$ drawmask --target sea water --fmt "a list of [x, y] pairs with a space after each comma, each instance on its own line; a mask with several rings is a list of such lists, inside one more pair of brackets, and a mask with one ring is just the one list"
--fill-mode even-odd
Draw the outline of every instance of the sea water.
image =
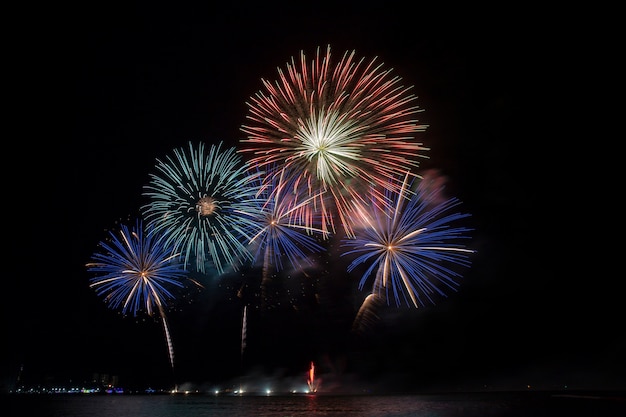
[[168, 417], [194, 416], [229, 417], [297, 417], [303, 416], [362, 417], [563, 417], [626, 417], [626, 397], [625, 393], [597, 394], [534, 392], [492, 392], [418, 395], [311, 395], [223, 396], [207, 394], [113, 395], [54, 394], [11, 394], [3, 396], [2, 416], [7, 417]]

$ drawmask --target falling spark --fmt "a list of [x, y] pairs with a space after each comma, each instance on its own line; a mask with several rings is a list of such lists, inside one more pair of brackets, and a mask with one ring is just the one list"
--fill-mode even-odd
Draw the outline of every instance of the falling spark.
[[241, 336], [241, 355], [243, 356], [244, 351], [247, 345], [247, 306], [244, 306], [243, 313], [242, 327]]

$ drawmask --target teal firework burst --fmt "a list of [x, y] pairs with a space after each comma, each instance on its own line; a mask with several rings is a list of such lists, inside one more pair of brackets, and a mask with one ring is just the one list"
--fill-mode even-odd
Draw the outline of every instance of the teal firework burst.
[[223, 149], [223, 142], [206, 147], [202, 142], [195, 146], [190, 142], [187, 148], [178, 148], [163, 160], [157, 160], [156, 173], [150, 174], [151, 180], [144, 188], [144, 194], [150, 201], [141, 208], [144, 215], [156, 232], [165, 234], [167, 240], [183, 257], [186, 268], [193, 267], [203, 274], [211, 264], [221, 275], [229, 267], [236, 269], [254, 258], [247, 247], [257, 226], [247, 214], [256, 209], [256, 180], [258, 173], [252, 173], [233, 147]]

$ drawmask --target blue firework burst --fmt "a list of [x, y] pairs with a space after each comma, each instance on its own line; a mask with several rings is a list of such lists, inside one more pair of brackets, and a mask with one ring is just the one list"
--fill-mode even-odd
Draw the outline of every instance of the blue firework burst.
[[120, 309], [123, 315], [130, 313], [136, 316], [141, 310], [152, 316], [156, 309], [162, 321], [168, 348], [170, 363], [174, 368], [174, 351], [165, 312], [168, 301], [175, 299], [174, 290], [182, 288], [189, 273], [183, 266], [179, 256], [173, 251], [173, 246], [162, 236], [155, 233], [149, 228], [145, 231], [142, 219], [137, 219], [132, 229], [122, 223], [118, 232], [109, 231], [109, 239], [101, 241], [99, 245], [100, 250], [95, 252], [86, 266], [88, 271], [94, 275], [90, 280], [90, 287], [94, 289], [99, 296], [103, 296], [109, 308]]
[[184, 287], [184, 281], [189, 273], [184, 269], [179, 257], [174, 253], [172, 245], [167, 243], [164, 237], [145, 230], [141, 220], [137, 220], [133, 229], [122, 223], [119, 231], [109, 231], [109, 240], [104, 240], [99, 243], [101, 251], [95, 252], [87, 266], [88, 272], [95, 274], [90, 280], [90, 287], [94, 289], [98, 295], [103, 296], [109, 308], [120, 309], [123, 315], [130, 313], [136, 316], [142, 309], [151, 316], [155, 310], [165, 307], [168, 300], [175, 299], [172, 289]]
[[435, 305], [434, 293], [446, 296], [445, 289], [456, 290], [460, 276], [459, 267], [469, 267], [471, 250], [465, 244], [472, 229], [455, 224], [471, 215], [455, 211], [461, 203], [457, 198], [441, 198], [441, 188], [426, 180], [421, 181], [416, 190], [412, 190], [412, 182], [407, 174], [398, 193], [394, 195], [388, 193], [389, 200], [396, 202], [391, 210], [379, 210], [374, 204], [372, 210], [362, 215], [362, 227], [357, 232], [356, 238], [342, 240], [342, 246], [349, 248], [342, 255], [359, 255], [348, 265], [348, 272], [353, 271], [359, 264], [369, 264], [358, 285], [361, 290], [370, 276], [374, 273], [373, 293], [389, 300], [392, 293], [397, 306], [405, 303], [416, 307], [425, 305], [425, 299]]
[[253, 251], [255, 261], [264, 262], [265, 269], [271, 263], [277, 271], [284, 269], [283, 258], [286, 258], [292, 267], [298, 269], [312, 264], [308, 255], [326, 250], [315, 240], [315, 234], [326, 237], [326, 231], [309, 226], [301, 216], [303, 209], [309, 206], [318, 196], [310, 196], [307, 190], [284, 184], [285, 172], [281, 171], [279, 175], [269, 175], [269, 182], [263, 180], [267, 173], [261, 173], [258, 184], [259, 190], [257, 204], [257, 210], [250, 212], [254, 221], [260, 228], [249, 241]]

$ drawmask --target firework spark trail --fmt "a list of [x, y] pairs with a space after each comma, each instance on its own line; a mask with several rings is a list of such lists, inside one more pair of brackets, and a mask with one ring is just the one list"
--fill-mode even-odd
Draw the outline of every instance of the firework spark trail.
[[[330, 45], [322, 57], [319, 47], [315, 58], [309, 66], [305, 53], [301, 51], [299, 64], [292, 58], [285, 71], [278, 69], [279, 78], [274, 84], [262, 79], [264, 91], [260, 91], [247, 102], [249, 109], [248, 122], [240, 128], [248, 137], [241, 140], [246, 146], [239, 151], [252, 153], [250, 163], [262, 167], [272, 164], [277, 164], [294, 175], [288, 183], [296, 187], [305, 187], [311, 196], [323, 191], [329, 193], [329, 199], [320, 195], [299, 214], [313, 224], [312, 212], [321, 212], [321, 229], [336, 233], [335, 215], [349, 237], [354, 235], [351, 220], [356, 209], [367, 204], [362, 195], [371, 184], [397, 191], [399, 186], [391, 179], [419, 166], [418, 160], [425, 157], [421, 152], [427, 150], [414, 136], [427, 128], [414, 117], [420, 110], [415, 103], [416, 97], [410, 93], [411, 87], [402, 86], [400, 77], [391, 76], [391, 69], [386, 69], [373, 58], [368, 64], [364, 59], [355, 60], [355, 52], [345, 52], [341, 60], [334, 66], [331, 60]], [[388, 206], [383, 193], [379, 193], [375, 204], [382, 207]]]
[[151, 182], [144, 187], [144, 193], [151, 201], [142, 207], [144, 215], [156, 232], [163, 233], [167, 239], [183, 256], [186, 269], [195, 258], [195, 269], [203, 274], [206, 270], [205, 263], [210, 261], [221, 275], [229, 266], [235, 269], [253, 259], [246, 246], [257, 226], [246, 214], [257, 207], [256, 189], [252, 187], [258, 174], [250, 173], [246, 164], [236, 152], [234, 147], [222, 149], [223, 142], [210, 146], [207, 153], [202, 142], [196, 147], [190, 142], [187, 149], [178, 148], [163, 161], [157, 160], [156, 170], [159, 174], [151, 174]]
[[404, 179], [401, 190], [395, 197], [390, 196], [395, 203], [394, 211], [390, 213], [374, 210], [369, 214], [362, 213], [365, 226], [360, 230], [356, 239], [343, 239], [343, 246], [350, 249], [341, 255], [359, 254], [348, 267], [349, 273], [359, 265], [370, 263], [359, 284], [359, 288], [363, 288], [369, 276], [376, 270], [375, 288], [380, 285], [377, 295], [383, 295], [387, 300], [391, 293], [398, 307], [403, 302], [416, 307], [425, 305], [423, 297], [435, 305], [432, 294], [447, 295], [440, 287], [455, 290], [458, 285], [456, 279], [461, 276], [455, 266], [470, 267], [469, 255], [474, 252], [463, 244], [464, 240], [469, 239], [468, 233], [471, 229], [454, 224], [470, 215], [452, 211], [461, 204], [455, 197], [440, 201], [441, 190], [426, 181], [421, 181], [414, 193], [411, 189], [412, 184], [407, 173]]
[[166, 339], [168, 350], [171, 368], [174, 369], [174, 350], [170, 332], [165, 313], [161, 304], [158, 305], [162, 321]]
[[372, 287], [372, 291], [366, 296], [359, 309], [352, 324], [352, 331], [355, 333], [365, 333], [380, 319], [379, 311], [387, 303], [386, 292], [382, 290], [383, 274], [383, 268], [378, 268]]
[[136, 317], [143, 309], [151, 317], [156, 307], [163, 323], [171, 367], [174, 368], [174, 350], [164, 308], [168, 300], [176, 298], [170, 289], [185, 287], [183, 283], [188, 273], [183, 267], [178, 254], [174, 252], [173, 247], [164, 237], [159, 235], [149, 226], [145, 231], [143, 222], [137, 219], [133, 229], [121, 224], [118, 236], [113, 230], [109, 232], [109, 241], [101, 241], [99, 245], [101, 249], [92, 255], [92, 261], [86, 264], [87, 270], [96, 275], [90, 279], [90, 287], [94, 289], [98, 295], [104, 296], [104, 300], [111, 309], [121, 308], [122, 315], [131, 313]]

